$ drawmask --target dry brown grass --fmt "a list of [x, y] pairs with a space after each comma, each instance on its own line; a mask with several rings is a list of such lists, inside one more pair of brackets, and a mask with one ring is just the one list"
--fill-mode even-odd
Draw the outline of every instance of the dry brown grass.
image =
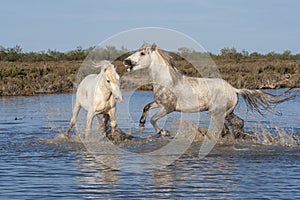
[[[6, 62], [2, 61], [0, 64], [0, 96], [15, 95], [33, 95], [55, 93], [66, 93], [73, 92], [73, 85], [76, 75], [82, 61], [60, 61], [26, 62]], [[287, 87], [300, 87], [300, 60], [273, 60], [271, 61], [266, 59], [254, 60], [242, 60], [237, 63], [233, 60], [227, 59], [217, 59], [215, 61], [223, 79], [224, 79], [237, 88], [264, 89], [270, 88], [271, 89]], [[194, 76], [198, 77], [202, 75], [187, 62], [183, 60], [177, 61], [178, 69], [188, 76]], [[120, 75], [126, 74], [126, 70], [120, 61], [115, 61], [114, 64], [115, 64]], [[141, 88], [144, 89], [151, 90], [151, 86], [147, 85]], [[130, 84], [128, 81], [126, 84]]]
[[48, 62], [0, 62], [0, 95], [4, 96], [11, 95], [33, 95], [55, 93], [65, 93], [73, 91], [73, 82], [75, 78], [76, 74], [81, 62], [73, 61], [67, 61], [60, 62], [50, 61]]

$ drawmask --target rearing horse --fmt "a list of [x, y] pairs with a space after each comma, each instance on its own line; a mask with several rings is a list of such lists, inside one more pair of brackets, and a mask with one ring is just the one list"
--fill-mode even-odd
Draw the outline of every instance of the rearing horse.
[[[280, 95], [272, 95], [259, 90], [237, 89], [224, 80], [219, 78], [197, 78], [184, 76], [176, 69], [173, 59], [164, 51], [154, 44], [152, 45], [145, 43], [142, 47], [123, 61], [123, 64], [131, 70], [136, 70], [144, 68], [148, 68], [152, 80], [154, 96], [154, 101], [147, 104], [144, 108], [143, 113], [140, 119], [140, 127], [144, 126], [147, 114], [151, 108], [158, 108], [158, 112], [152, 116], [151, 123], [155, 129], [156, 133], [164, 135], [169, 135], [168, 131], [159, 128], [157, 124], [157, 120], [174, 111], [183, 112], [194, 112], [209, 111], [212, 121], [217, 123], [218, 118], [223, 117], [228, 123], [234, 131], [235, 137], [239, 137], [243, 131], [244, 121], [237, 116], [233, 112], [238, 102], [238, 93], [242, 96], [248, 106], [251, 110], [263, 115], [262, 110], [266, 110], [271, 111], [278, 104], [293, 98], [297, 96], [298, 91], [294, 91], [289, 90]], [[222, 126], [228, 129], [223, 120]]]

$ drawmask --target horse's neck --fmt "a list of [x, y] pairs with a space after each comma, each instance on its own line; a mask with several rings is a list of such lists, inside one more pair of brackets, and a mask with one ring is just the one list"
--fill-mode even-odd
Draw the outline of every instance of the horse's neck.
[[96, 92], [99, 94], [102, 94], [101, 97], [106, 100], [109, 99], [112, 93], [106, 86], [105, 83], [106, 79], [104, 78], [104, 74], [100, 73], [97, 77], [98, 81], [97, 79], [96, 91], [97, 90]]
[[151, 68], [150, 66], [151, 72], [152, 80], [154, 84], [158, 84], [167, 86], [174, 83], [175, 80], [173, 80], [174, 78], [174, 74], [172, 73], [177, 73], [172, 69], [169, 68], [172, 66], [168, 66], [168, 64], [162, 59], [158, 57], [151, 62]]

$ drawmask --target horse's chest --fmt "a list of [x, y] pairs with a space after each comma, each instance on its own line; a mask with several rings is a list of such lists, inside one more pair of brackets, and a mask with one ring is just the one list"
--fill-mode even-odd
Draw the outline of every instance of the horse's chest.
[[95, 102], [94, 108], [95, 106], [95, 112], [98, 113], [105, 113], [109, 111], [112, 107], [111, 102], [109, 101], [102, 101], [98, 102]]

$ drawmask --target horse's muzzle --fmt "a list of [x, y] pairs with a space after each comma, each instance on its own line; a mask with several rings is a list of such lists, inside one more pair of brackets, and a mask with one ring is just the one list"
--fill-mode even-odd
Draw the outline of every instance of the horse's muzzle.
[[123, 63], [125, 66], [126, 67], [130, 68], [128, 69], [130, 70], [134, 69], [132, 68], [137, 64], [135, 62], [130, 59], [125, 59], [123, 62]]
[[119, 96], [115, 97], [115, 100], [118, 102], [122, 102], [123, 101], [123, 97], [122, 96]]
[[124, 65], [127, 66], [132, 66], [133, 64], [131, 60], [132, 59], [125, 59], [123, 62]]

